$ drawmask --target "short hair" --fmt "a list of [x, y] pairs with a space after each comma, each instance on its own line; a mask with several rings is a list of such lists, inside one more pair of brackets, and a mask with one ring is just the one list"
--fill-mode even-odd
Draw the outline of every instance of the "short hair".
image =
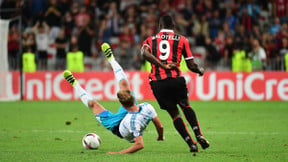
[[133, 95], [132, 95], [130, 90], [121, 90], [117, 92], [117, 96], [120, 102], [123, 106], [124, 108], [128, 108], [133, 106], [134, 104], [134, 100], [135, 100]]
[[164, 15], [160, 17], [159, 23], [161, 27], [162, 28], [169, 29], [173, 29], [175, 25], [173, 20], [171, 16], [169, 15]]

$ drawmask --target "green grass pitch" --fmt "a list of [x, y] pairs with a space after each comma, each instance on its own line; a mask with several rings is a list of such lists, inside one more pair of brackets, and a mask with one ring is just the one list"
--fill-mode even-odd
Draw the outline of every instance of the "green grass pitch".
[[[0, 161], [108, 161], [143, 161], [147, 162], [156, 161], [178, 161], [277, 161], [288, 161], [288, 102], [282, 102], [191, 102], [192, 106], [196, 111], [203, 133], [210, 142], [211, 147], [206, 150], [199, 149], [202, 151], [195, 156], [190, 153], [186, 144], [176, 132], [173, 126], [171, 119], [165, 111], [161, 110], [155, 101], [151, 101], [155, 108], [164, 126], [166, 140], [162, 142], [156, 141], [156, 131], [152, 122], [147, 128], [143, 136], [145, 148], [135, 154], [121, 155], [108, 155], [107, 152], [112, 151], [119, 151], [130, 146], [131, 144], [113, 135], [96, 122], [91, 111], [83, 106], [80, 101], [62, 101], [64, 102], [53, 101], [45, 102], [39, 101], [29, 102], [0, 102]], [[84, 135], [90, 132], [94, 132], [100, 136], [102, 140], [102, 146], [97, 150], [85, 150], [82, 146], [81, 140]], [[115, 101], [105, 102], [103, 100], [102, 104], [107, 108], [115, 112], [118, 108], [119, 104]], [[193, 132], [187, 122], [186, 123], [190, 132]], [[65, 124], [66, 121], [71, 121], [70, 125]]]

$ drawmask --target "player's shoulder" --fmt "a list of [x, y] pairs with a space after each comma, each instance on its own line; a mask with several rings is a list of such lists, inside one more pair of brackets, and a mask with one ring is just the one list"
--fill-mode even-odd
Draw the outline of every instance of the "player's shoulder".
[[146, 107], [149, 106], [147, 107], [152, 106], [151, 104], [147, 102], [143, 102], [143, 103], [138, 104], [138, 106], [142, 106]]
[[146, 38], [144, 42], [147, 41], [154, 39], [153, 38], [153, 36], [150, 36]]
[[184, 36], [180, 34], [177, 35], [181, 38], [179, 39], [183, 41], [188, 41], [188, 39]]
[[144, 102], [138, 105], [138, 106], [142, 107], [144, 109], [154, 109], [154, 108], [151, 104], [147, 102]]

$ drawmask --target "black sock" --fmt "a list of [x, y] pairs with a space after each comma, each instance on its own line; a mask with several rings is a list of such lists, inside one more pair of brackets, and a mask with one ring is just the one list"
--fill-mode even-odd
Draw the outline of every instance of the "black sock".
[[194, 132], [196, 137], [198, 137], [202, 135], [200, 128], [200, 126], [197, 120], [197, 119], [196, 115], [194, 111], [190, 106], [187, 106], [181, 110], [183, 111], [187, 121], [188, 121]]
[[177, 117], [173, 120], [174, 126], [177, 130], [178, 132], [182, 137], [188, 145], [189, 146], [190, 146], [195, 143], [192, 139], [189, 133], [186, 128], [185, 124], [182, 119], [181, 117]]

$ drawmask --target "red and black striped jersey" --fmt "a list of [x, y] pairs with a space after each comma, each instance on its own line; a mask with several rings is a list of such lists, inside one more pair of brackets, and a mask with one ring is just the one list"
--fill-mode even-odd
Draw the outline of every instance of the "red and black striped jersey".
[[287, 6], [288, 0], [274, 0], [274, 4], [276, 8], [276, 15], [274, 15], [280, 17], [284, 17], [286, 16], [287, 8], [288, 10]]
[[143, 47], [145, 46], [149, 47], [150, 51], [151, 54], [155, 56], [158, 60], [164, 64], [172, 63], [176, 63], [178, 67], [177, 69], [173, 70], [167, 70], [163, 69], [151, 63], [152, 67], [151, 71], [150, 76], [149, 75], [150, 80], [162, 80], [168, 78], [175, 78], [181, 76], [181, 72], [179, 69], [179, 67], [182, 55], [184, 56], [185, 60], [192, 59], [193, 59], [193, 56], [190, 50], [189, 43], [187, 39], [184, 36], [174, 33], [173, 30], [162, 29], [160, 32], [153, 36], [148, 37], [143, 43]]

